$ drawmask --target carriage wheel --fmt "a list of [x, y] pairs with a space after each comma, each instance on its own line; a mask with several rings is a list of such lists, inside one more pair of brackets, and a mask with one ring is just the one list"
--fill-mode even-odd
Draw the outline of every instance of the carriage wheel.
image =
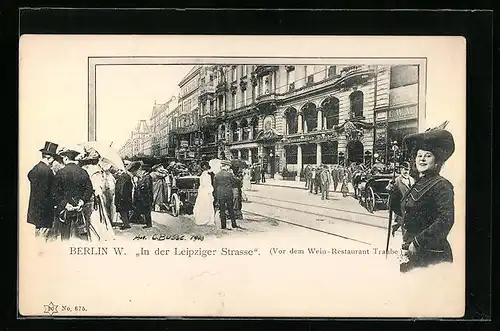
[[371, 213], [373, 213], [375, 205], [375, 196], [372, 187], [369, 187], [366, 191], [366, 206], [367, 210]]
[[175, 217], [179, 216], [180, 212], [180, 202], [179, 198], [177, 194], [173, 194], [172, 197], [172, 215]]

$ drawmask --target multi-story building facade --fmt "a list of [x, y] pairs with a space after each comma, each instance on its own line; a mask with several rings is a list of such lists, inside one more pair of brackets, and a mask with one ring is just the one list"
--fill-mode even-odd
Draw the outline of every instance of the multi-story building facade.
[[195, 65], [189, 72], [179, 83], [178, 85], [180, 89], [179, 100], [179, 109], [177, 113], [177, 125], [176, 129], [178, 145], [176, 153], [176, 157], [180, 159], [195, 158], [202, 142], [198, 124], [199, 114], [198, 110], [199, 104], [199, 78], [201, 66]]
[[[306, 164], [371, 163], [373, 156], [374, 142], [377, 138], [375, 114], [384, 109], [391, 124], [385, 126], [387, 132], [398, 132], [402, 125], [406, 125], [408, 132], [417, 130], [418, 124], [413, 117], [410, 122], [399, 125], [401, 113], [412, 113], [397, 107], [411, 104], [418, 114], [418, 94], [412, 94], [419, 84], [414, 79], [415, 75], [401, 73], [412, 68], [371, 65], [233, 65], [210, 67], [204, 81], [200, 80], [200, 116], [217, 117], [217, 139], [219, 154], [246, 159], [253, 162], [262, 162], [271, 176], [285, 169], [299, 173]], [[391, 75], [410, 76], [413, 79], [391, 79]]]
[[152, 149], [152, 141], [150, 135], [150, 129], [148, 124], [146, 120], [139, 120], [137, 125], [135, 129], [131, 131], [131, 135], [119, 152], [122, 157], [144, 156], [149, 155]]
[[[173, 145], [169, 147], [168, 139], [170, 128], [169, 124], [171, 120], [173, 110], [177, 108], [178, 104], [178, 99], [176, 96], [172, 96], [166, 103], [158, 105], [156, 103], [153, 108], [150, 122], [151, 124], [152, 148], [152, 156], [163, 156], [168, 155], [174, 150]], [[169, 148], [173, 150], [169, 151]]]

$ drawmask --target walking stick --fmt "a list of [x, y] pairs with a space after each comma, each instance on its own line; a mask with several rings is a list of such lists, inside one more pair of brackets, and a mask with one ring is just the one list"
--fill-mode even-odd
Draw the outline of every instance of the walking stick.
[[[391, 205], [391, 195], [390, 192], [388, 198], [389, 214], [388, 223], [387, 236], [385, 253], [385, 257], [387, 260], [389, 245], [392, 227], [392, 219], [393, 213]], [[392, 148], [394, 152], [394, 165], [392, 177], [392, 181], [394, 181], [395, 177], [396, 167], [396, 152], [398, 148], [396, 142], [393, 142], [393, 144]]]

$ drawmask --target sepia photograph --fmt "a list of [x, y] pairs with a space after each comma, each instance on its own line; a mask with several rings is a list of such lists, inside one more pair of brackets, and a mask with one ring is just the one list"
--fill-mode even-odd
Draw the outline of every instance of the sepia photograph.
[[[461, 317], [465, 309], [465, 40], [458, 37], [360, 37], [220, 36], [27, 36], [20, 41], [19, 292], [20, 313], [25, 316], [88, 316], [367, 317]], [[265, 55], [258, 45], [267, 45]]]

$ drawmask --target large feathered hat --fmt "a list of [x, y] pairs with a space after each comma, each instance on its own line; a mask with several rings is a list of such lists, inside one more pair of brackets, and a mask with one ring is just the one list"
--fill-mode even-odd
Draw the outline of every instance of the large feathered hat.
[[413, 156], [420, 149], [422, 150], [431, 151], [439, 162], [444, 162], [454, 153], [455, 147], [453, 136], [449, 131], [445, 130], [445, 128], [448, 123], [447, 121], [439, 126], [431, 129], [429, 129], [422, 133], [412, 134], [405, 136], [404, 142]]

